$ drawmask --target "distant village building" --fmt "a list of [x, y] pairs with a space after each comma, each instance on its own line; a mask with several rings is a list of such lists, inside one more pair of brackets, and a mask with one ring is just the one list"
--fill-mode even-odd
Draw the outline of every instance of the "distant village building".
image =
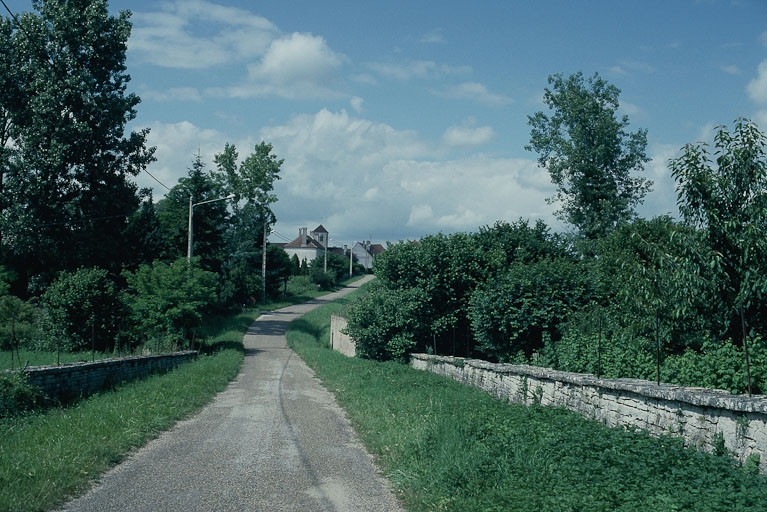
[[[286, 244], [279, 244], [291, 258], [296, 255], [300, 263], [306, 261], [307, 265], [316, 258], [324, 255], [324, 250], [348, 258], [350, 250], [346, 247], [329, 247], [329, 233], [324, 226], [320, 225], [310, 232], [306, 227], [299, 228], [299, 237]], [[381, 244], [373, 244], [369, 241], [364, 242], [356, 242], [351, 249], [354, 262], [363, 266], [367, 269], [371, 269], [374, 257], [385, 250]]]

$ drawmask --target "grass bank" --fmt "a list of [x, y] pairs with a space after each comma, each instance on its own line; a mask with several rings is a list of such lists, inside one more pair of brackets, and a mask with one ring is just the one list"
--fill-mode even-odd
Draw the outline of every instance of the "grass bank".
[[459, 511], [673, 511], [767, 510], [767, 478], [734, 466], [732, 459], [685, 448], [679, 439], [653, 438], [642, 432], [610, 429], [563, 409], [510, 405], [493, 399], [482, 391], [460, 385], [452, 380], [394, 363], [379, 363], [345, 357], [328, 349], [329, 315], [343, 308], [349, 297], [314, 311], [294, 322], [287, 337], [292, 347], [309, 364], [346, 411], [356, 431], [399, 492], [403, 502], [410, 511], [454, 510]]
[[[182, 419], [200, 410], [238, 374], [243, 358], [242, 338], [249, 325], [260, 315], [261, 307], [237, 315], [208, 317], [200, 333], [204, 348], [199, 358], [170, 372], [127, 384], [113, 391], [98, 394], [69, 406], [43, 410], [16, 417], [0, 419], [0, 511], [37, 511], [48, 510], [88, 487], [103, 472], [121, 461], [129, 451], [144, 444]], [[301, 281], [284, 302], [267, 304], [265, 308], [270, 310], [304, 301], [325, 294], [309, 283]], [[80, 354], [62, 354], [62, 363], [90, 359], [91, 352]], [[55, 358], [56, 353], [22, 353], [22, 360], [32, 359], [41, 364], [36, 358]]]
[[89, 485], [99, 474], [122, 460], [131, 449], [142, 445], [178, 421], [194, 413], [206, 404], [237, 375], [243, 359], [242, 334], [259, 313], [254, 312], [238, 315], [208, 328], [216, 333], [208, 343], [210, 353], [163, 375], [157, 375], [122, 386], [114, 391], [97, 394], [68, 407], [60, 407], [0, 421], [0, 511], [29, 511], [48, 510]]

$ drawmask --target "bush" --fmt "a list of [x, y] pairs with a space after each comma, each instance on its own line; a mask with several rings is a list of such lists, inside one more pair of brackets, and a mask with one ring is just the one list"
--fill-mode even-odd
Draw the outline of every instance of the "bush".
[[[743, 346], [736, 346], [731, 340], [723, 342], [705, 341], [700, 351], [689, 350], [680, 355], [673, 355], [665, 359], [661, 367], [662, 381], [687, 386], [696, 386], [726, 390], [732, 393], [745, 393], [748, 389], [748, 383]], [[767, 343], [759, 337], [749, 342], [749, 352], [751, 367], [753, 393], [761, 393], [767, 390], [767, 382], [765, 382], [765, 369], [767, 369]]]
[[39, 388], [33, 386], [28, 383], [25, 375], [21, 372], [12, 372], [8, 373], [0, 373], [0, 418], [15, 416], [32, 410], [44, 402], [45, 397]]
[[477, 350], [487, 357], [498, 360], [507, 361], [521, 351], [528, 357], [534, 352], [543, 349], [546, 338], [555, 342], [561, 337], [562, 325], [572, 314], [586, 303], [590, 295], [588, 279], [580, 265], [564, 259], [554, 260], [544, 260], [534, 263], [512, 265], [507, 273], [479, 288], [472, 294], [469, 311], [473, 331], [478, 343]]
[[42, 296], [42, 306], [45, 314], [44, 323], [48, 349], [60, 348], [66, 351], [81, 351], [93, 349], [99, 351], [112, 351], [119, 332], [119, 327], [126, 314], [118, 295], [117, 288], [105, 269], [93, 268], [82, 268], [74, 272], [63, 272], [48, 288]]
[[191, 263], [184, 257], [169, 265], [158, 260], [152, 265], [142, 264], [136, 272], [125, 272], [124, 275], [130, 288], [124, 299], [130, 308], [134, 334], [146, 341], [153, 340], [158, 350], [167, 349], [175, 350], [186, 341], [193, 344], [196, 329], [201, 325], [203, 311], [215, 303], [217, 299], [215, 289], [217, 277], [215, 273], [201, 269], [197, 259], [193, 259]]
[[406, 361], [408, 354], [418, 346], [418, 340], [423, 344], [428, 338], [428, 334], [424, 329], [424, 310], [428, 302], [424, 291], [416, 288], [395, 291], [385, 288], [377, 280], [369, 285], [368, 292], [362, 296], [349, 307], [347, 333], [356, 343], [356, 352], [359, 357], [383, 361], [388, 360]]

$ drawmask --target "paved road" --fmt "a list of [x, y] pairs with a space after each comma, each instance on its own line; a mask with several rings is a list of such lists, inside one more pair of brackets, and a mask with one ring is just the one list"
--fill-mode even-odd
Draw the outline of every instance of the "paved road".
[[193, 418], [184, 421], [144, 447], [102, 477], [100, 483], [85, 495], [65, 505], [64, 511], [356, 511], [396, 511], [401, 509], [387, 483], [377, 471], [371, 459], [354, 434], [344, 413], [299, 357], [287, 347], [284, 333], [289, 322], [310, 310], [353, 290], [346, 289], [303, 305], [289, 307], [260, 317], [244, 335], [245, 359], [241, 373], [211, 404]]

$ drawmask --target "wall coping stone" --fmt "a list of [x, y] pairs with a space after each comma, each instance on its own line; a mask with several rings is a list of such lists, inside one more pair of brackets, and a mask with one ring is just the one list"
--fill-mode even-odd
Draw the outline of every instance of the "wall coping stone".
[[594, 375], [566, 372], [543, 367], [527, 365], [516, 365], [505, 363], [491, 363], [486, 361], [449, 356], [439, 356], [424, 354], [412, 354], [411, 358], [432, 363], [444, 363], [456, 366], [467, 366], [491, 371], [501, 374], [509, 374], [534, 377], [547, 380], [564, 382], [576, 385], [598, 387], [618, 391], [623, 391], [661, 400], [684, 402], [698, 407], [726, 409], [735, 412], [754, 412], [767, 414], [767, 395], [755, 395], [751, 397], [744, 395], [734, 395], [726, 391], [661, 383], [639, 379], [610, 379], [598, 378]]

